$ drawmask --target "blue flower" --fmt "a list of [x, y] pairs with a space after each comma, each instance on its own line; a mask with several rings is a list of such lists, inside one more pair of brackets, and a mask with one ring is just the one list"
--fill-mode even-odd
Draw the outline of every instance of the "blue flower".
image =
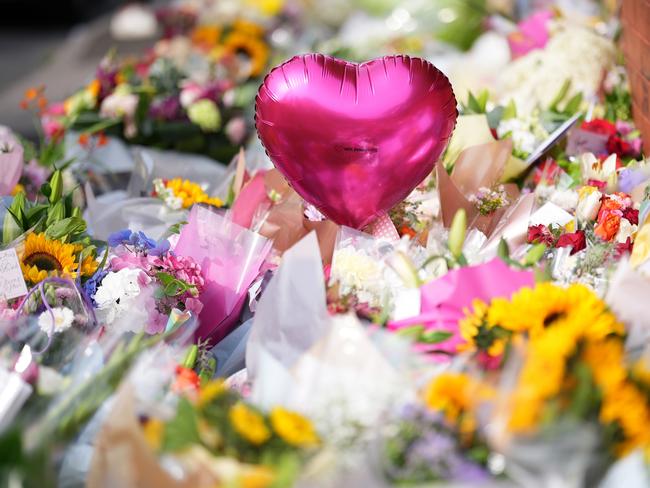
[[112, 247], [116, 247], [130, 240], [132, 233], [131, 229], [124, 229], [113, 233], [109, 236], [107, 240], [108, 244]]
[[94, 299], [97, 289], [101, 284], [101, 283], [104, 278], [108, 273], [108, 270], [102, 269], [96, 272], [92, 277], [87, 280], [83, 286], [83, 290], [90, 299], [93, 305], [95, 306], [97, 305]]
[[129, 244], [133, 245], [137, 250], [142, 252], [147, 251], [156, 247], [156, 241], [146, 236], [141, 230], [136, 233], [132, 233], [129, 240]]
[[156, 256], [160, 256], [167, 253], [169, 251], [170, 247], [170, 243], [167, 239], [162, 239], [156, 243], [155, 247], [154, 247], [149, 250], [149, 254], [152, 255]]

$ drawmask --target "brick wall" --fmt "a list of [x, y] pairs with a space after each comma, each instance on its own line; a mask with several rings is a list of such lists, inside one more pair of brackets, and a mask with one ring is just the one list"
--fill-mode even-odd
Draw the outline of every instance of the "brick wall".
[[621, 15], [623, 29], [622, 48], [625, 55], [632, 93], [633, 101], [633, 113], [636, 125], [641, 130], [644, 140], [645, 153], [648, 154], [650, 147], [650, 0], [624, 0]]

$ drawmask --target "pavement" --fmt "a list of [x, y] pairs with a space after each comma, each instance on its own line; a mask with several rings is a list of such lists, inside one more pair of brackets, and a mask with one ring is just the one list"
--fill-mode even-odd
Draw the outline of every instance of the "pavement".
[[19, 108], [19, 104], [23, 97], [23, 93], [28, 87], [46, 85], [46, 97], [51, 101], [63, 100], [89, 81], [93, 76], [97, 65], [103, 56], [114, 46], [120, 54], [141, 54], [153, 41], [121, 42], [111, 38], [109, 27], [111, 15], [105, 15], [74, 27], [26, 28], [17, 29], [5, 28], [0, 29], [0, 107], [0, 125], [7, 125], [17, 132], [31, 139], [36, 137], [33, 115]]

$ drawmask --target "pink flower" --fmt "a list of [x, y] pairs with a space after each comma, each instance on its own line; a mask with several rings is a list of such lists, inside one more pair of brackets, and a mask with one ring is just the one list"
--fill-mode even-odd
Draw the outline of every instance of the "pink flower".
[[46, 139], [51, 140], [58, 141], [63, 137], [65, 130], [64, 126], [59, 119], [46, 116], [41, 118], [41, 123]]
[[205, 282], [200, 265], [194, 261], [194, 259], [188, 256], [178, 256], [171, 253], [168, 253], [161, 257], [156, 257], [152, 262], [153, 266], [160, 268], [161, 271], [168, 273], [176, 278], [196, 287], [199, 294], [204, 289]]
[[203, 308], [203, 303], [199, 300], [195, 298], [190, 298], [185, 299], [185, 306], [186, 310], [197, 316], [199, 315]]
[[160, 333], [164, 331], [167, 323], [168, 319], [167, 315], [162, 314], [155, 308], [155, 304], [152, 297], [151, 302], [147, 304], [149, 310], [149, 319], [145, 329], [145, 332], [152, 335]]
[[542, 11], [533, 14], [518, 24], [518, 30], [508, 36], [508, 41], [513, 58], [517, 58], [522, 56], [535, 49], [543, 49], [546, 45], [549, 39], [549, 34], [548, 23], [553, 17], [553, 13], [549, 11]]

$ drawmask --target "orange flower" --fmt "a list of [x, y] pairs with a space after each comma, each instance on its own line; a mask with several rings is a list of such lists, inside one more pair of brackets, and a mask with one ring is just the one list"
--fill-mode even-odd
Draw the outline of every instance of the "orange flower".
[[192, 43], [206, 49], [210, 49], [218, 44], [221, 34], [221, 28], [215, 25], [204, 25], [195, 28], [191, 34]]
[[105, 133], [104, 132], [100, 132], [97, 137], [97, 147], [101, 147], [107, 144], [108, 143], [108, 139]]
[[101, 89], [101, 84], [99, 80], [97, 79], [93, 79], [87, 86], [86, 88], [87, 92], [91, 95], [93, 99], [97, 99], [100, 93]]
[[32, 101], [39, 97], [44, 90], [44, 88], [42, 85], [38, 87], [30, 87], [24, 91], [24, 99], [28, 102]]
[[172, 390], [177, 393], [184, 393], [197, 394], [200, 387], [200, 379], [196, 372], [192, 369], [181, 366], [176, 366], [176, 379], [172, 387]]
[[27, 110], [33, 107], [39, 109], [42, 113], [47, 106], [48, 100], [42, 95], [45, 89], [44, 85], [36, 87], [31, 87], [25, 90], [23, 99], [20, 103], [20, 107], [25, 110]]
[[615, 213], [610, 211], [602, 214], [598, 224], [595, 229], [595, 234], [607, 241], [611, 240], [617, 233], [620, 226], [621, 216]]
[[84, 148], [88, 146], [90, 141], [90, 137], [88, 133], [83, 133], [79, 135], [78, 140], [78, 144]]

